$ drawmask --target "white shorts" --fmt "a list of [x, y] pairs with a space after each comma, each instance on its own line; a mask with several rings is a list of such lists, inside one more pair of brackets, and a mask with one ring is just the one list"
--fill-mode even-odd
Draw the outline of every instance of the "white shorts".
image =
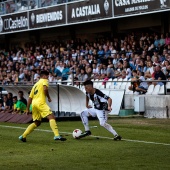
[[96, 117], [97, 115], [97, 119], [98, 118], [100, 122], [103, 121], [107, 122], [107, 116], [109, 112], [110, 114], [110, 111], [99, 110], [94, 108], [90, 108], [84, 111], [87, 111], [92, 117]]

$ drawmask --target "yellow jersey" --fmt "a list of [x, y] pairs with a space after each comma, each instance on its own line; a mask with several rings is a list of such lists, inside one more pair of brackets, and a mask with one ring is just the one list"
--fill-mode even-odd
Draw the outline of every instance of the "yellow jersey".
[[29, 96], [31, 99], [32, 97], [32, 103], [33, 105], [37, 103], [43, 104], [46, 103], [46, 96], [44, 92], [44, 87], [42, 86], [48, 86], [46, 87], [50, 86], [48, 84], [48, 80], [46, 79], [40, 79], [33, 87]]

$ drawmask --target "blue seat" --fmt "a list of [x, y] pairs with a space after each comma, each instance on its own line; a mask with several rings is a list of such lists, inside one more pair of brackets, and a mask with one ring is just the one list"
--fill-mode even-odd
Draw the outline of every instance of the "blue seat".
[[55, 113], [55, 117], [59, 117], [60, 111], [58, 112], [57, 110]]
[[70, 115], [70, 117], [76, 117], [76, 112], [71, 112]]
[[65, 115], [65, 117], [70, 117], [70, 112], [66, 112]]
[[59, 117], [65, 117], [65, 111], [61, 111], [59, 115]]

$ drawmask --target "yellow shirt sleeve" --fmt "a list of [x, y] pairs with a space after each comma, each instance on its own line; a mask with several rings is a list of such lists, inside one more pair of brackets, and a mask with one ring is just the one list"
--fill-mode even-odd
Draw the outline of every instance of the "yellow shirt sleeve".
[[49, 80], [44, 80], [43, 82], [43, 86], [47, 86], [48, 87], [49, 86], [48, 81]]

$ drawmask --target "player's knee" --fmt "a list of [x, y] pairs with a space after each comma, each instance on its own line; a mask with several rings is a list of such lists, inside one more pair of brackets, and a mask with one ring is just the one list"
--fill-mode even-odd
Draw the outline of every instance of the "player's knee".
[[55, 116], [52, 114], [48, 115], [47, 117], [49, 120], [54, 119], [55, 119]]
[[83, 116], [84, 112], [83, 110], [80, 114], [81, 118]]
[[34, 122], [37, 127], [41, 125], [41, 121], [36, 121]]
[[100, 126], [105, 127], [105, 123], [106, 122], [102, 121], [100, 122]]
[[81, 117], [89, 115], [88, 114], [86, 110], [85, 110], [83, 111], [82, 111], [80, 115], [81, 115]]

